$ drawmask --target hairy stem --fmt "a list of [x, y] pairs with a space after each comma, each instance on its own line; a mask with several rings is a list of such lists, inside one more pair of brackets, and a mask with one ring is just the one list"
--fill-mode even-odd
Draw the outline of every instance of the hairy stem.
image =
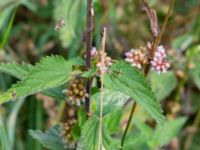
[[[151, 58], [149, 60], [150, 63], [151, 59], [154, 55], [156, 48], [160, 42], [161, 40], [165, 29], [170, 15], [174, 5], [175, 1], [176, 0], [171, 0], [167, 15], [166, 15], [163, 26], [162, 25], [161, 31], [158, 36], [154, 39], [153, 46], [152, 51], [151, 49], [150, 56]], [[123, 134], [121, 145], [121, 150], [123, 147], [126, 135], [130, 125], [130, 123], [132, 119], [131, 119], [133, 116], [135, 109], [137, 105], [137, 104], [135, 101], [132, 106], [132, 109], [130, 113], [128, 122], [126, 126], [125, 130]], [[144, 71], [144, 75], [147, 76], [149, 72], [150, 68], [150, 64], [149, 64], [145, 67]]]
[[[93, 0], [87, 0], [87, 15], [86, 32], [86, 66], [87, 70], [89, 70], [91, 66], [91, 56], [90, 51], [92, 48], [92, 38], [93, 22], [93, 14], [94, 16], [93, 7]], [[86, 83], [86, 91], [88, 95], [88, 97], [86, 99], [86, 110], [89, 114], [90, 110], [90, 95], [91, 91], [90, 93], [91, 85], [91, 79], [88, 79]]]

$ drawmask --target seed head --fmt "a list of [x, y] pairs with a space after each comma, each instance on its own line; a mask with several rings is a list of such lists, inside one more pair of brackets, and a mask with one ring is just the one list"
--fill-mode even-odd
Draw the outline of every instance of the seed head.
[[86, 88], [85, 90], [84, 82], [83, 78], [76, 78], [70, 81], [69, 82], [66, 90], [63, 91], [66, 95], [70, 103], [75, 104], [73, 105], [78, 105], [78, 106], [82, 103], [80, 102], [84, 102], [86, 97], [87, 97]]
[[70, 119], [66, 122], [64, 122], [60, 123], [60, 136], [62, 139], [63, 144], [67, 147], [68, 146], [72, 148], [75, 146], [76, 142], [72, 135], [72, 133], [71, 133], [73, 128], [77, 121], [77, 120], [73, 118], [71, 119]]

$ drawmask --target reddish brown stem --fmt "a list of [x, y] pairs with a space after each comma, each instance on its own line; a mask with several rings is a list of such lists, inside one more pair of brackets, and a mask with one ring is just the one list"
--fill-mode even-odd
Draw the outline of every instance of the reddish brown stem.
[[[87, 70], [89, 70], [91, 66], [91, 56], [90, 51], [92, 48], [92, 39], [93, 23], [93, 0], [87, 0], [87, 15], [86, 32], [86, 66]], [[86, 83], [86, 91], [88, 95], [88, 97], [86, 99], [86, 110], [89, 114], [90, 110], [90, 97], [91, 91], [90, 93], [91, 89], [91, 79], [88, 79]]]

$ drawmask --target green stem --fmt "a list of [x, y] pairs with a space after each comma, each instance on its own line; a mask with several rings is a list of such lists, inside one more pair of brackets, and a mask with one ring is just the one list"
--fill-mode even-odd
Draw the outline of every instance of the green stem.
[[[195, 134], [195, 132], [191, 132], [193, 133], [189, 134], [185, 142], [184, 149], [185, 150], [189, 150], [193, 140], [193, 138]], [[196, 116], [192, 126], [193, 128], [197, 129], [199, 124], [200, 124], [200, 109], [199, 109]]]
[[135, 107], [136, 109], [137, 104], [135, 101], [132, 106], [131, 112], [129, 116], [128, 122], [125, 129], [122, 139], [121, 144], [121, 149], [122, 149], [124, 144], [126, 135], [132, 120], [134, 112], [135, 112]]

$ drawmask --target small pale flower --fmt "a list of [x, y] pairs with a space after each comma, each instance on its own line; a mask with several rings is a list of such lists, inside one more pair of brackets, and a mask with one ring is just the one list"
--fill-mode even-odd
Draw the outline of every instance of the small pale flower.
[[97, 51], [96, 47], [93, 47], [90, 52], [91, 56], [91, 58], [93, 58], [97, 55]]
[[[104, 72], [104, 73], [108, 73], [109, 72], [109, 68], [112, 64], [112, 59], [106, 55], [108, 54], [106, 53], [102, 54], [100, 51], [98, 54], [98, 60], [96, 65], [101, 73]], [[104, 57], [104, 61], [102, 65], [101, 58], [102, 57]]]

